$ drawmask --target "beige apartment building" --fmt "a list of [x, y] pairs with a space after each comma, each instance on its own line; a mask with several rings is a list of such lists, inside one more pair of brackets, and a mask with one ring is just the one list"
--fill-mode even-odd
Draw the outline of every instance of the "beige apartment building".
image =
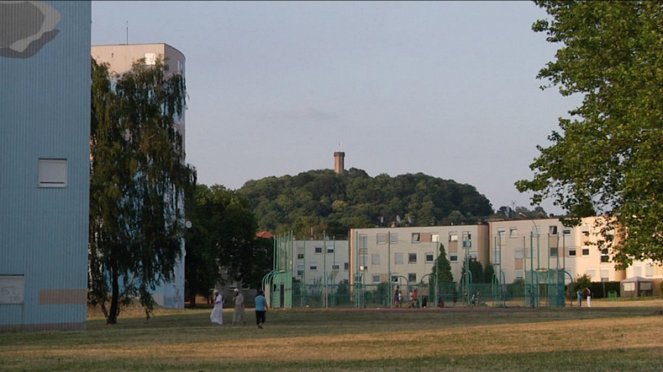
[[488, 265], [493, 265], [500, 282], [509, 284], [526, 278], [526, 272], [543, 272], [555, 270], [566, 271], [564, 282], [568, 283], [586, 274], [593, 282], [618, 281], [633, 277], [663, 279], [663, 266], [649, 261], [636, 261], [626, 270], [616, 270], [608, 251], [600, 246], [600, 228], [596, 224], [598, 217], [583, 218], [580, 226], [564, 227], [558, 218], [492, 221], [481, 225], [412, 227], [350, 229], [349, 238], [349, 280], [352, 286], [356, 281], [364, 285], [374, 285], [385, 282], [391, 277], [392, 284], [411, 285], [419, 283], [431, 273], [440, 243], [444, 246], [455, 283], [460, 281], [465, 255], [478, 260], [484, 268]]
[[489, 238], [489, 224], [476, 225], [444, 226], [411, 227], [371, 228], [350, 229], [349, 238], [349, 278], [351, 286], [358, 282], [364, 285], [375, 285], [385, 282], [390, 278], [393, 284], [406, 285], [414, 285], [426, 279], [431, 272], [439, 251], [439, 246], [443, 245], [450, 263], [454, 281], [460, 281], [462, 267], [466, 256], [479, 261], [485, 267], [489, 262], [488, 242]]
[[[534, 271], [543, 272], [556, 269], [563, 269], [574, 279], [586, 274], [593, 281], [619, 281], [626, 278], [626, 272], [615, 269], [607, 249], [601, 249], [598, 243], [601, 239], [599, 229], [595, 224], [597, 217], [583, 218], [580, 226], [572, 227], [564, 227], [558, 218], [523, 220], [510, 220], [489, 222], [491, 234], [490, 245], [490, 261], [504, 274], [504, 283], [510, 283], [516, 280], [524, 278], [525, 271]], [[569, 282], [571, 278], [567, 277], [565, 281]]]

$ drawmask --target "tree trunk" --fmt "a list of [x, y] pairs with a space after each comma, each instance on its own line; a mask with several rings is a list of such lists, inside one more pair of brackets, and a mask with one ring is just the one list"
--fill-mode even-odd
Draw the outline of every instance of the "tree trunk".
[[117, 271], [115, 267], [110, 268], [112, 279], [111, 288], [112, 292], [110, 310], [108, 314], [107, 320], [107, 324], [117, 324], [117, 318], [119, 302], [119, 276]]

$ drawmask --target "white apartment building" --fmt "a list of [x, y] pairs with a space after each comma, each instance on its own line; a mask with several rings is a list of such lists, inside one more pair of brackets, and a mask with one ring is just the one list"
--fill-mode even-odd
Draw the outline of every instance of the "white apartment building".
[[332, 285], [349, 279], [349, 260], [348, 262], [349, 249], [347, 240], [294, 240], [293, 276], [304, 284], [308, 285], [319, 284], [325, 284], [324, 278], [328, 278], [326, 284]]

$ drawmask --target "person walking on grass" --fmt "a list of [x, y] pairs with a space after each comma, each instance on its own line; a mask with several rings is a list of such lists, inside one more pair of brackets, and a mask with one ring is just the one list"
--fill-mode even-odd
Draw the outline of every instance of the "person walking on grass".
[[266, 320], [266, 314], [268, 307], [267, 302], [262, 289], [258, 289], [257, 295], [255, 299], [255, 304], [256, 322], [258, 328], [262, 329], [264, 324]]
[[214, 306], [212, 311], [210, 317], [211, 322], [219, 325], [223, 325], [223, 315], [222, 317], [223, 309], [223, 298], [219, 291], [215, 289], [214, 294]]
[[236, 287], [234, 290], [234, 304], [233, 325], [243, 323], [241, 324], [246, 324], [244, 317], [244, 298], [242, 294]]

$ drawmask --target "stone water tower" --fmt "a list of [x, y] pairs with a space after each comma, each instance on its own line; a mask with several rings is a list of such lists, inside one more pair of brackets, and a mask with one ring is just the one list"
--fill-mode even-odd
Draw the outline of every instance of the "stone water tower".
[[344, 166], [344, 161], [345, 153], [343, 152], [334, 152], [334, 169], [336, 174], [341, 174], [345, 171]]

